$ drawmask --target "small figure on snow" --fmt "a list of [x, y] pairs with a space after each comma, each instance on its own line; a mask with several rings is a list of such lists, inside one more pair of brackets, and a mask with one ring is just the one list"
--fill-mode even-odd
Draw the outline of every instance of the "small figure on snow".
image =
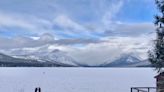
[[40, 87], [36, 87], [38, 88], [35, 88], [35, 92], [41, 92], [41, 88]]

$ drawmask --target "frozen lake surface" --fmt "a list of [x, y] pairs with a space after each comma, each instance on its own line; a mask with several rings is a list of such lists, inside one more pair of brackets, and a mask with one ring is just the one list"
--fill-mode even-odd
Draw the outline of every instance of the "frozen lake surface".
[[130, 92], [130, 87], [141, 86], [146, 86], [155, 87], [155, 81], [154, 77], [156, 73], [153, 69], [147, 68], [0, 68], [0, 91], [3, 92], [34, 92], [35, 87], [41, 87], [42, 91], [43, 92]]

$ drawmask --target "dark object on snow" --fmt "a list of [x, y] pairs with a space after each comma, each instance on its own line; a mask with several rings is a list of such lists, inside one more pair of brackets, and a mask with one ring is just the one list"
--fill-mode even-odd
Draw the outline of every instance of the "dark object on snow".
[[35, 92], [41, 92], [41, 88], [40, 87], [36, 87], [38, 88], [35, 88]]
[[156, 87], [131, 87], [131, 91], [129, 92], [156, 92]]
[[164, 72], [160, 73], [159, 75], [155, 76], [156, 80], [157, 92], [164, 92]]

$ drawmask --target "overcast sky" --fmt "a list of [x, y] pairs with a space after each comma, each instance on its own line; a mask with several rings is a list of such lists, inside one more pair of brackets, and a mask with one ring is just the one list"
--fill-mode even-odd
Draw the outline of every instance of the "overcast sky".
[[136, 53], [145, 58], [154, 36], [154, 24], [153, 26], [154, 17], [157, 13], [156, 7], [153, 0], [22, 0], [0, 0], [0, 50], [4, 51], [5, 49], [9, 52], [15, 49], [25, 49], [36, 48], [40, 47], [47, 46], [47, 48], [59, 49], [66, 52], [75, 59], [80, 62], [92, 64], [97, 63], [101, 63], [114, 57], [116, 57], [122, 53]]

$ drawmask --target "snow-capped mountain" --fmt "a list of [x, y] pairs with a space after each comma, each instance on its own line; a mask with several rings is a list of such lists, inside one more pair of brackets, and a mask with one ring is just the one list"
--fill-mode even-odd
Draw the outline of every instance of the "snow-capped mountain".
[[13, 57], [0, 53], [0, 62], [9, 62], [14, 59], [13, 58]]
[[36, 60], [28, 59], [17, 58], [7, 55], [0, 53], [0, 66], [39, 66], [42, 64], [38, 62]]
[[21, 66], [30, 67], [48, 67], [52, 66], [59, 67], [73, 67], [73, 65], [61, 63], [56, 62], [52, 62], [48, 61], [40, 62], [39, 60], [31, 58], [25, 58], [16, 56], [18, 57], [14, 57], [0, 53], [0, 66], [4, 66], [13, 67], [19, 66], [23, 67]]
[[31, 59], [36, 60], [42, 62], [46, 62], [47, 61], [53, 63], [66, 64], [76, 66], [76, 64], [74, 64], [75, 60], [69, 56], [67, 55], [66, 54], [66, 53], [61, 51], [57, 49], [54, 50], [49, 52], [47, 51], [48, 52], [43, 51], [45, 52], [35, 52], [27, 55], [23, 55], [15, 56], [16, 57], [28, 59]]
[[131, 54], [124, 54], [119, 57], [113, 61], [109, 63], [105, 63], [100, 66], [109, 67], [135, 67], [144, 66], [148, 66], [151, 64], [147, 61], [143, 60], [138, 56], [134, 54], [130, 53]]
[[54, 47], [54, 45], [52, 49], [51, 47], [50, 49], [51, 45], [44, 45], [44, 46], [33, 48], [32, 48], [14, 49], [10, 51], [3, 51], [8, 54], [6, 55], [0, 54], [0, 63], [2, 63], [1, 61], [9, 62], [11, 63], [20, 62], [21, 64], [24, 63], [25, 65], [31, 63], [35, 65], [37, 63], [41, 65], [39, 66], [72, 66], [89, 67], [129, 67], [146, 66], [151, 66], [149, 62], [146, 60], [142, 60], [140, 57], [133, 53], [123, 54], [118, 57], [114, 60], [112, 62], [109, 60], [104, 63], [100, 65], [91, 66], [91, 65], [86, 64], [82, 64], [82, 63], [75, 60], [68, 54], [70, 52], [66, 52]]
[[38, 62], [36, 60], [28, 59], [16, 58], [2, 53], [0, 53], [0, 62], [7, 63], [33, 63]]
[[135, 66], [140, 67], [152, 67], [151, 63], [146, 59], [147, 60], [143, 60], [143, 61], [136, 64], [133, 64], [134, 68]]
[[67, 52], [61, 50], [56, 47], [54, 46], [56, 45], [44, 45], [44, 46], [29, 48], [13, 49], [9, 51], [1, 51], [1, 52], [11, 56], [15, 58], [18, 58], [27, 60], [31, 59], [29, 60], [34, 60], [39, 62], [42, 63], [48, 62], [56, 64], [71, 66], [76, 66], [75, 62], [74, 64], [75, 60], [70, 56], [69, 56]]

